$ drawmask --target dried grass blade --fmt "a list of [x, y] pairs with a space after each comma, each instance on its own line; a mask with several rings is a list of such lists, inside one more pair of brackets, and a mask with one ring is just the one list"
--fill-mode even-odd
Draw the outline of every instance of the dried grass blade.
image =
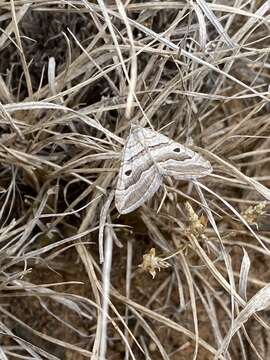
[[122, 1], [118, 0], [116, 0], [116, 3], [119, 10], [120, 15], [121, 15], [127, 30], [127, 33], [130, 44], [130, 52], [131, 66], [130, 75], [131, 73], [129, 84], [129, 88], [126, 107], [126, 118], [129, 119], [132, 114], [133, 105], [133, 99], [135, 94], [137, 81], [137, 58], [134, 43], [133, 35], [132, 30], [128, 21], [128, 20], [125, 9], [122, 3]]
[[[209, 69], [213, 70], [213, 71], [222, 75], [236, 83], [255, 94], [259, 97], [270, 103], [270, 99], [266, 96], [260, 93], [252, 87], [249, 86], [240, 80], [233, 76], [223, 71], [217, 67], [208, 62], [201, 59], [197, 56], [179, 47], [172, 42], [165, 38], [161, 35], [148, 28], [132, 19], [128, 18], [129, 22], [137, 28], [150, 36], [164, 44], [171, 49], [174, 50], [189, 59], [194, 61], [194, 62], [204, 66]], [[116, 17], [121, 19], [117, 13], [111, 10], [107, 12]]]
[[[265, 15], [270, 9], [270, 1], [268, 0], [266, 0], [255, 13], [255, 14], [252, 15], [255, 17], [251, 17], [238, 31], [233, 37], [233, 40], [237, 42], [241, 42], [239, 41], [249, 32], [252, 27], [258, 20], [259, 19], [262, 21], [266, 21], [267, 19], [267, 17]], [[268, 22], [269, 22], [269, 18], [268, 17]]]
[[231, 205], [221, 196], [220, 196], [215, 192], [210, 189], [201, 183], [196, 182], [199, 184], [200, 188], [201, 187], [216, 197], [231, 210], [233, 214], [237, 216], [248, 229], [260, 244], [265, 250], [269, 255], [270, 253], [270, 251], [262, 241], [258, 235], [256, 234], [252, 228], [238, 211]]
[[187, 262], [184, 255], [181, 253], [177, 254], [179, 255], [181, 259], [181, 263], [183, 267], [183, 271], [187, 280], [189, 291], [191, 304], [193, 320], [195, 337], [195, 348], [193, 356], [193, 360], [197, 360], [196, 359], [198, 355], [199, 343], [199, 337], [198, 318], [197, 313], [196, 298], [195, 294], [194, 289], [193, 279]]
[[198, 20], [199, 27], [199, 31], [200, 45], [203, 51], [205, 51], [207, 40], [207, 36], [206, 25], [204, 17], [201, 9], [197, 4], [193, 3], [192, 4]]
[[224, 40], [228, 47], [233, 48], [235, 47], [235, 45], [228, 35], [218, 19], [217, 18], [212, 10], [209, 6], [207, 2], [203, 0], [196, 0], [196, 1], [201, 9], [220, 35]]
[[[236, 288], [235, 284], [233, 271], [231, 263], [231, 259], [224, 246], [217, 226], [213, 215], [210, 208], [208, 206], [207, 202], [203, 193], [200, 187], [201, 185], [198, 181], [194, 180], [192, 181], [195, 185], [197, 191], [204, 206], [204, 209], [213, 228], [219, 240], [221, 252], [226, 268], [229, 279], [230, 285], [234, 290], [236, 293]], [[233, 322], [234, 314], [234, 296], [232, 292], [230, 292], [231, 300], [231, 318]]]
[[[28, 331], [39, 337], [44, 340], [62, 347], [66, 349], [69, 349], [75, 351], [84, 356], [91, 356], [91, 352], [80, 347], [76, 345], [71, 344], [71, 343], [60, 340], [36, 330], [31, 327], [15, 316], [10, 312], [5, 309], [4, 307], [0, 306], [0, 312], [2, 312], [8, 318], [10, 318]], [[50, 354], [49, 360], [50, 358], [51, 360], [52, 355]], [[30, 344], [28, 345], [35, 346], [31, 344]]]
[[239, 280], [239, 293], [242, 298], [246, 301], [247, 299], [247, 293], [246, 295], [248, 280], [248, 275], [250, 268], [251, 263], [247, 251], [243, 248], [244, 255], [242, 260], [241, 265]]
[[[133, 248], [133, 244], [132, 240], [128, 240], [127, 247], [127, 256], [126, 265], [127, 263], [126, 269], [127, 267], [126, 274], [126, 296], [129, 300], [130, 296], [131, 285], [132, 275], [132, 264]], [[129, 309], [127, 305], [125, 305], [125, 321], [128, 327], [128, 323]], [[126, 344], [125, 349], [125, 360], [129, 360], [129, 348]], [[127, 340], [128, 343], [129, 341], [129, 336], [128, 329], [129, 328], [125, 328], [125, 337]]]
[[48, 84], [51, 94], [54, 95], [57, 93], [56, 89], [55, 76], [56, 64], [54, 56], [49, 58], [48, 67]]
[[264, 310], [270, 306], [270, 284], [268, 284], [254, 295], [249, 301], [237, 317], [234, 322], [234, 326], [230, 330], [226, 336], [219, 350], [214, 359], [218, 359], [220, 355], [226, 351], [233, 336], [248, 319], [259, 311]]
[[4, 109], [8, 112], [12, 112], [16, 111], [27, 110], [46, 109], [59, 110], [66, 112], [69, 112], [82, 119], [86, 124], [91, 126], [102, 132], [108, 136], [108, 137], [113, 139], [122, 144], [124, 144], [124, 141], [113, 133], [105, 128], [98, 122], [95, 120], [90, 118], [81, 112], [80, 111], [76, 111], [72, 109], [65, 106], [48, 102], [36, 102], [32, 101], [34, 102], [26, 102], [15, 104], [9, 104], [3, 105]]
[[[22, 44], [17, 20], [16, 15], [14, 0], [10, 0], [12, 19], [13, 21], [14, 32], [19, 50], [19, 54], [21, 59], [22, 65], [27, 86], [28, 94], [30, 98], [33, 98], [33, 92], [30, 74], [29, 71], [28, 66], [24, 52]], [[23, 5], [26, 6], [31, 6], [29, 5]]]
[[113, 242], [113, 238], [111, 232], [109, 228], [105, 228], [105, 260], [103, 265], [102, 282], [102, 316], [101, 325], [100, 348], [100, 359], [106, 359], [107, 343], [108, 338], [107, 335], [107, 324], [109, 304], [110, 288], [110, 280], [111, 268], [112, 258]]
[[[136, 303], [136, 302], [121, 295], [116, 291], [112, 290], [111, 294], [118, 299], [141, 312], [154, 320], [159, 322], [164, 325], [179, 332], [184, 334], [190, 338], [190, 339], [195, 340], [195, 335], [189, 330], [179, 324], [168, 318], [162, 315], [157, 312], [150, 309], [140, 304]], [[201, 338], [199, 336], [199, 344], [202, 346], [212, 354], [216, 354], [216, 350], [214, 348]], [[224, 356], [222, 359], [225, 360]]]
[[[0, 48], [3, 49], [5, 44], [7, 40], [11, 39], [10, 35], [15, 31], [15, 28], [13, 22], [14, 20], [9, 23], [5, 30], [0, 37]], [[28, 10], [31, 4], [29, 3], [30, 4], [25, 4], [19, 8], [17, 12], [14, 14], [13, 12], [13, 18], [15, 14], [15, 17], [18, 24], [22, 19]], [[16, 46], [18, 46], [17, 43]], [[3, 31], [2, 29], [1, 31]]]
[[108, 212], [114, 196], [114, 191], [111, 191], [105, 203], [102, 207], [100, 214], [99, 229], [99, 236], [98, 240], [99, 244], [99, 251], [100, 263], [103, 263], [104, 261], [103, 243], [105, 224], [106, 226], [106, 220]]
[[158, 337], [150, 326], [144, 319], [140, 314], [140, 313], [133, 308], [131, 306], [131, 310], [135, 315], [140, 325], [144, 330], [146, 333], [152, 340], [157, 346], [162, 358], [165, 360], [170, 360], [169, 355], [168, 357], [167, 353]]
[[270, 201], [270, 190], [256, 180], [247, 176], [244, 174], [231, 164], [221, 158], [215, 154], [204, 149], [202, 151], [214, 159], [219, 163], [223, 165], [238, 178], [239, 178], [245, 181], [244, 182], [249, 184], [256, 190], [265, 198]]

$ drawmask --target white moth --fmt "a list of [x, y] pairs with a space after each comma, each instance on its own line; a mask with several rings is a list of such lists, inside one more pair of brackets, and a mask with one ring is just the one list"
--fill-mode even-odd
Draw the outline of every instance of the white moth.
[[131, 127], [131, 132], [126, 141], [122, 155], [122, 160], [115, 195], [115, 205], [120, 214], [125, 214], [134, 211], [146, 201], [150, 199], [162, 184], [164, 176], [171, 176], [179, 180], [189, 180], [200, 177], [206, 176], [212, 172], [212, 167], [210, 163], [197, 153], [153, 130], [136, 125]]

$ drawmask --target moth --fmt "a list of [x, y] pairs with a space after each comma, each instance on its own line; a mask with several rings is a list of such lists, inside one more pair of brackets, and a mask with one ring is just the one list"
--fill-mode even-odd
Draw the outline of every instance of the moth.
[[178, 180], [189, 180], [205, 176], [212, 172], [212, 167], [210, 163], [197, 153], [159, 133], [151, 129], [142, 127], [137, 125], [133, 125], [130, 134], [127, 139], [123, 150], [121, 164], [115, 194], [115, 205], [120, 214], [126, 214], [135, 210], [152, 197], [160, 187], [165, 176], [170, 176]]

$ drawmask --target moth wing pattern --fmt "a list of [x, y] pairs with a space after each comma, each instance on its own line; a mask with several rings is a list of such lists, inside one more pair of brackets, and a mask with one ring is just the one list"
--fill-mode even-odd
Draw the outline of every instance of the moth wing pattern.
[[164, 176], [170, 176], [178, 180], [189, 180], [205, 176], [212, 172], [212, 168], [210, 163], [197, 153], [186, 147], [153, 130], [136, 126], [132, 130], [123, 149], [121, 165], [119, 173], [115, 196], [115, 204], [120, 214], [125, 214], [133, 211], [151, 198], [161, 185]]
[[163, 176], [171, 176], [178, 180], [190, 180], [193, 178], [197, 178], [209, 175], [212, 171], [212, 167], [209, 161], [205, 160], [202, 156], [188, 148], [151, 129], [143, 129], [145, 138], [146, 147], [150, 149], [150, 152], [154, 162], [156, 163]]
[[115, 205], [120, 214], [125, 214], [135, 210], [152, 197], [162, 184], [162, 176], [154, 165], [153, 160], [150, 155], [149, 151], [142, 141], [144, 141], [142, 132], [142, 128], [136, 128], [129, 136], [124, 147], [122, 157], [121, 165], [118, 178], [115, 195]]

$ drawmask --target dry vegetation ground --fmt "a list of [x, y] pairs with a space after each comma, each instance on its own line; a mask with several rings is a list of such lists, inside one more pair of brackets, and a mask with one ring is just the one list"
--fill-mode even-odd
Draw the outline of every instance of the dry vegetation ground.
[[[270, 177], [270, 98], [269, 90], [270, 68], [270, 2], [266, 0], [168, 1], [61, 1], [1, 0], [0, 5], [1, 32], [0, 37], [0, 224], [0, 359], [150, 359], [154, 360], [209, 359], [270, 359], [270, 321], [267, 309], [270, 302], [270, 227], [269, 223]], [[122, 147], [129, 133], [131, 121], [150, 126], [182, 144], [188, 144], [211, 162], [214, 172], [194, 184], [167, 179], [151, 201], [130, 214], [119, 216], [113, 200]], [[153, 254], [151, 261], [139, 267], [145, 254]]]

